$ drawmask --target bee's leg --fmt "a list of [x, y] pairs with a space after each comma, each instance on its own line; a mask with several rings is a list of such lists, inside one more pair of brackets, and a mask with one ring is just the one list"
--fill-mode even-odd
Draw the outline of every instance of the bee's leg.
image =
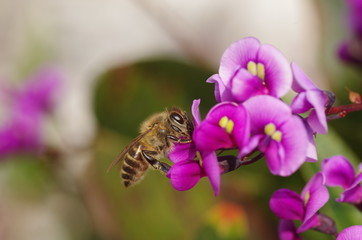
[[171, 135], [167, 135], [167, 139], [168, 138], [176, 142], [183, 143], [189, 143], [193, 141], [190, 139], [186, 139], [178, 138], [175, 136]]
[[179, 142], [182, 143], [189, 143], [193, 141], [190, 139], [179, 139]]
[[144, 150], [143, 149], [142, 154], [145, 160], [156, 169], [161, 171], [165, 173], [166, 173], [170, 170], [171, 166], [166, 163], [158, 161], [150, 155], [157, 155], [158, 153], [154, 151]]

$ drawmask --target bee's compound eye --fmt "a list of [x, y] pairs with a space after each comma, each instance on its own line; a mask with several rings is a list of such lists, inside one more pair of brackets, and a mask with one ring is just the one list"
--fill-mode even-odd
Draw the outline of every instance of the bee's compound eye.
[[181, 115], [177, 113], [173, 112], [175, 113], [172, 113], [170, 117], [172, 118], [170, 119], [172, 119], [178, 123], [181, 124], [185, 123], [184, 122], [184, 121]]

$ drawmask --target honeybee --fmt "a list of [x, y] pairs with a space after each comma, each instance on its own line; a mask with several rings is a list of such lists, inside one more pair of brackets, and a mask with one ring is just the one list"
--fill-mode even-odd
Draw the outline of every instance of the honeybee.
[[120, 162], [123, 162], [120, 166], [120, 172], [121, 178], [125, 187], [131, 186], [139, 182], [143, 177], [150, 166], [164, 173], [168, 172], [171, 166], [166, 163], [159, 161], [160, 159], [168, 156], [175, 143], [187, 143], [191, 142], [191, 138], [194, 127], [192, 122], [188, 117], [185, 111], [177, 107], [173, 107], [163, 112], [154, 114], [147, 118], [140, 126], [140, 135], [137, 137], [128, 145], [124, 149], [109, 166], [108, 171]]

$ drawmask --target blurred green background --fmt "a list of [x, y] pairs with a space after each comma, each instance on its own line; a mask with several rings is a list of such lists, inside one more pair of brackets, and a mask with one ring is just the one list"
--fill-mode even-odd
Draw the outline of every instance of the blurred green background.
[[[207, 78], [218, 71], [217, 67], [199, 61], [159, 54], [155, 59], [148, 57], [129, 64], [115, 64], [101, 70], [99, 74], [88, 76], [95, 81], [91, 94], [92, 113], [95, 117], [96, 131], [95, 139], [85, 149], [90, 155], [83, 174], [77, 175], [71, 174], [63, 159], [69, 152], [56, 149], [42, 156], [11, 156], [0, 164], [1, 195], [6, 196], [0, 202], [0, 239], [17, 239], [16, 225], [24, 227], [31, 221], [39, 221], [39, 226], [46, 222], [54, 223], [54, 239], [84, 240], [149, 239], [177, 239], [214, 240], [249, 239], [254, 240], [277, 239], [277, 228], [278, 220], [269, 209], [269, 198], [274, 191], [280, 188], [289, 188], [299, 193], [310, 177], [319, 170], [319, 163], [306, 163], [297, 173], [287, 178], [272, 176], [263, 160], [222, 176], [220, 196], [215, 197], [207, 179], [202, 179], [191, 191], [179, 192], [173, 189], [168, 178], [156, 171], [149, 171], [142, 182], [131, 188], [125, 189], [120, 180], [119, 173], [116, 168], [107, 173], [107, 168], [121, 150], [138, 135], [139, 124], [150, 114], [161, 111], [170, 106], [178, 106], [190, 113], [193, 99], [201, 99], [200, 111], [202, 118], [215, 103], [214, 94], [214, 86], [205, 82]], [[346, 87], [362, 94], [361, 70], [341, 64], [335, 56], [336, 47], [346, 33], [342, 23], [344, 6], [340, 1], [325, 1], [312, 2], [322, 23], [318, 65], [313, 68], [316, 72], [320, 71], [326, 78], [331, 91], [335, 92], [339, 105], [349, 104]], [[338, 154], [345, 155], [356, 167], [362, 158], [362, 112], [351, 114], [345, 118], [331, 122], [328, 135], [318, 135], [316, 140], [320, 160]], [[349, 205], [337, 203], [333, 201], [340, 194], [341, 189], [330, 189], [331, 199], [321, 211], [335, 219], [338, 231], [362, 222], [362, 215]], [[18, 76], [25, 76], [47, 59], [53, 56], [46, 47], [38, 47], [39, 42], [29, 42], [28, 48], [34, 50], [27, 53], [20, 64]], [[304, 239], [332, 239], [332, 237], [313, 231], [308, 231], [302, 234]], [[43, 228], [28, 231], [41, 235]], [[74, 155], [72, 159], [77, 160], [78, 155]], [[70, 169], [78, 168], [72, 165]], [[8, 211], [14, 208], [18, 211]], [[1, 229], [7, 229], [3, 234]]]

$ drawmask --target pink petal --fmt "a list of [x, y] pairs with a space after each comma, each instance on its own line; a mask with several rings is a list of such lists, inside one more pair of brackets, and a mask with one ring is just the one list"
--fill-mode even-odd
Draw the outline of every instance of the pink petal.
[[[279, 149], [282, 148], [281, 144], [280, 144], [275, 141], [271, 141], [267, 147], [266, 151], [265, 152], [265, 156], [268, 167], [269, 168], [271, 173], [275, 175], [279, 175], [283, 166], [285, 162], [285, 155], [281, 156]], [[265, 151], [260, 150], [263, 152]]]
[[362, 225], [354, 225], [356, 226], [352, 226], [345, 229], [340, 233], [336, 239], [337, 240], [361, 240], [362, 232]]
[[326, 177], [326, 185], [329, 186], [341, 186], [345, 189], [349, 188], [352, 184], [354, 180], [354, 177], [355, 173], [352, 165], [351, 164], [344, 156], [338, 155], [339, 156], [334, 156], [330, 158], [325, 159], [322, 163], [322, 170]]
[[234, 144], [232, 139], [230, 135], [223, 129], [217, 125], [213, 123], [208, 121], [205, 121], [195, 129], [193, 136], [197, 149], [202, 150], [210, 151], [214, 151], [221, 148], [230, 148], [234, 147]]
[[215, 152], [201, 152], [202, 164], [202, 166], [205, 172], [208, 177], [213, 189], [215, 196], [219, 195], [220, 183], [220, 178], [221, 170], [219, 166]]
[[[238, 147], [241, 149], [247, 143], [249, 136], [250, 128], [250, 124], [248, 116], [246, 111], [244, 107], [232, 102], [224, 102], [216, 105], [210, 110], [205, 119], [194, 131], [193, 138], [198, 149], [210, 151], [216, 150], [222, 148], [229, 148]], [[222, 117], [226, 117], [233, 122], [233, 126], [232, 131], [228, 133], [226, 130], [219, 125], [220, 119], [224, 118]]]
[[327, 102], [327, 96], [321, 91], [316, 91], [318, 90], [314, 91], [310, 91], [306, 92], [306, 96], [308, 100], [308, 101], [314, 108], [314, 109], [310, 114], [308, 118], [308, 122], [313, 131], [322, 134], [326, 134], [328, 130], [327, 121], [324, 107]]
[[183, 191], [188, 190], [195, 186], [202, 176], [203, 176], [201, 167], [197, 161], [192, 160], [190, 161], [183, 161], [179, 162], [172, 166], [172, 167], [169, 171], [166, 176], [170, 178], [171, 179], [171, 183], [174, 188], [179, 191]]
[[360, 178], [356, 178], [353, 184], [347, 189], [343, 192], [342, 191], [341, 197], [336, 201], [342, 202], [346, 202], [354, 204], [361, 204], [362, 202], [362, 187], [361, 182], [362, 178], [362, 174], [359, 175], [361, 176]]
[[228, 85], [230, 81], [234, 76], [237, 71], [242, 68], [246, 68], [248, 62], [252, 60], [255, 61], [258, 52], [260, 47], [260, 42], [256, 38], [250, 37], [246, 37], [230, 45], [226, 50], [223, 55], [221, 59], [219, 71], [220, 76], [224, 83], [224, 85]]
[[319, 225], [320, 223], [319, 219], [317, 214], [315, 215], [314, 215], [310, 218], [302, 223], [297, 230], [298, 235], [299, 234], [306, 231]]
[[283, 146], [285, 154], [285, 159], [279, 170], [277, 175], [284, 176], [288, 176], [294, 173], [306, 160], [308, 143], [308, 138], [306, 130], [303, 121], [299, 117], [295, 116], [291, 116], [289, 120], [287, 121], [281, 126], [279, 128], [282, 133], [282, 137], [281, 144]]
[[199, 108], [200, 103], [200, 99], [195, 99], [197, 100], [193, 100], [192, 109], [191, 107], [193, 122], [195, 126], [195, 129], [201, 122], [201, 118]]
[[208, 78], [206, 82], [215, 84], [214, 92], [215, 98], [217, 102], [229, 101], [233, 101], [234, 99], [231, 93], [229, 88], [227, 86], [225, 82], [221, 79], [219, 74], [213, 74], [209, 79]]
[[245, 69], [241, 69], [231, 81], [231, 92], [234, 99], [238, 102], [242, 102], [246, 100], [255, 95], [268, 94], [268, 91], [263, 84], [261, 80], [257, 77], [253, 75], [248, 71]]
[[271, 96], [265, 95], [258, 95], [260, 96], [255, 96], [249, 99], [243, 103], [250, 117], [251, 133], [254, 134], [264, 134], [264, 126], [272, 122], [276, 125], [279, 125], [285, 122], [291, 115], [291, 110], [287, 104], [278, 99]]
[[307, 121], [303, 121], [305, 126], [308, 138], [307, 154], [306, 159], [307, 162], [316, 162], [318, 159], [315, 142], [314, 134], [312, 130], [306, 122]]
[[292, 88], [294, 91], [299, 93], [303, 91], [314, 89], [318, 89], [318, 88], [303, 71], [295, 62], [292, 62], [291, 65], [292, 70], [293, 74], [293, 81]]
[[361, 204], [362, 202], [362, 187], [361, 185], [357, 185], [348, 189], [343, 192], [342, 193], [340, 198], [336, 199], [339, 202], [345, 202], [355, 204]]
[[168, 156], [171, 161], [175, 163], [182, 161], [188, 160], [192, 160], [195, 158], [196, 154], [196, 149], [195, 144], [191, 142], [191, 143], [176, 143], [173, 149], [169, 154], [169, 156]]
[[292, 220], [285, 220], [281, 219], [278, 226], [279, 238], [281, 240], [302, 240], [302, 238], [297, 234], [295, 226]]
[[288, 189], [280, 189], [276, 191], [275, 191], [272, 196], [269, 203], [270, 207], [270, 208], [275, 215], [282, 219], [289, 220], [297, 220], [301, 221], [303, 220], [304, 212], [304, 208], [303, 201], [300, 196], [296, 193]]
[[245, 155], [253, 151], [257, 148], [260, 143], [265, 137], [263, 134], [258, 134], [253, 136], [252, 136], [247, 145], [242, 148], [239, 153], [238, 158], [242, 158]]
[[311, 218], [318, 212], [320, 208], [322, 208], [329, 199], [329, 193], [325, 185], [325, 179], [324, 174], [320, 172], [316, 174], [313, 177], [307, 184], [304, 188], [301, 195], [303, 200], [304, 199], [305, 199], [307, 194], [309, 194], [308, 201], [306, 202], [305, 209], [305, 214], [303, 222], [307, 221]]
[[258, 62], [263, 63], [265, 70], [265, 82], [269, 90], [271, 95], [278, 98], [283, 96], [289, 91], [292, 84], [292, 72], [290, 68], [289, 63], [282, 53], [271, 45], [265, 44], [260, 47], [258, 54]]
[[301, 92], [294, 98], [291, 104], [291, 108], [294, 114], [298, 114], [306, 112], [312, 108], [314, 107], [307, 101], [307, 99], [306, 92]]

